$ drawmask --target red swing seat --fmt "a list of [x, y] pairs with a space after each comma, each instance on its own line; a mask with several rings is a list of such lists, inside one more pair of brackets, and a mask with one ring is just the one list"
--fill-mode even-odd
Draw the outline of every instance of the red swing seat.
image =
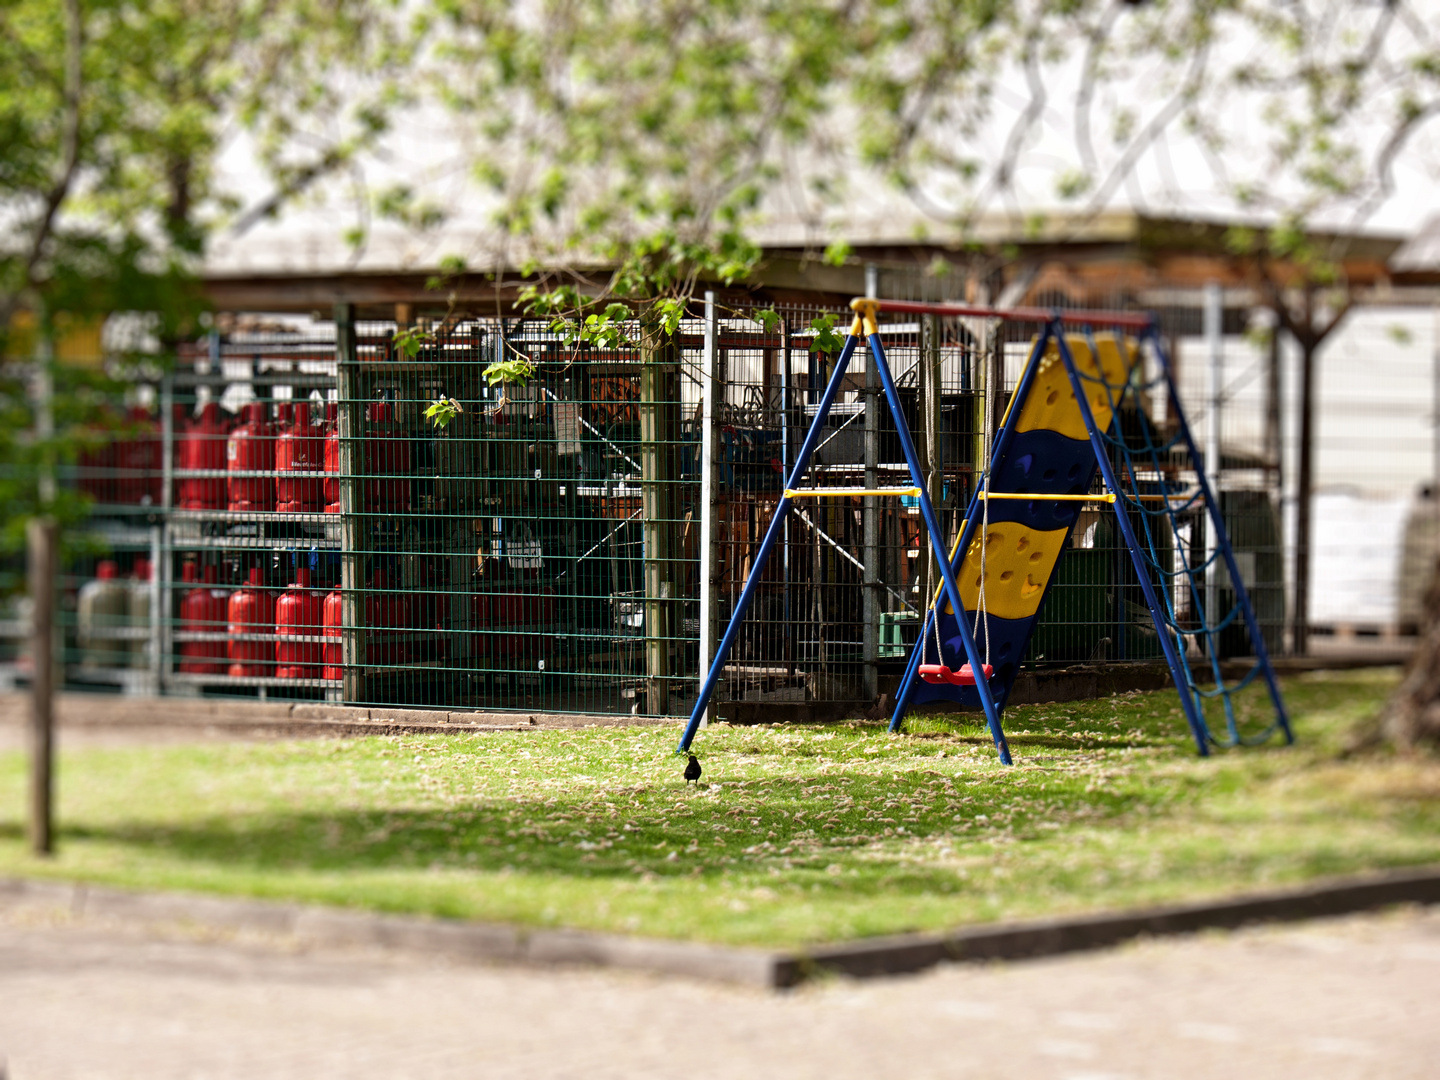
[[[975, 677], [970, 663], [963, 664], [958, 670], [953, 670], [942, 664], [922, 664], [919, 668], [919, 674], [922, 680], [931, 684], [939, 684], [944, 683], [967, 686], [975, 685]], [[994, 674], [992, 665], [984, 664], [982, 668], [987, 684]]]

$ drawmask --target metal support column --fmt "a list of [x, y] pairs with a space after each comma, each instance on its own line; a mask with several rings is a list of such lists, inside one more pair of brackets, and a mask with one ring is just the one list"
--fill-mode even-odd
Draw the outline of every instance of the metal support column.
[[[1205, 448], [1203, 465], [1205, 476], [1212, 490], [1218, 494], [1220, 486], [1221, 448], [1221, 419], [1223, 380], [1223, 295], [1219, 284], [1211, 283], [1204, 287], [1203, 327], [1207, 345], [1208, 381]], [[1206, 564], [1204, 621], [1218, 623], [1220, 563], [1215, 557], [1218, 545], [1215, 528], [1207, 521], [1201, 525], [1205, 529], [1204, 546]], [[1209, 636], [1204, 644], [1209, 651], [1218, 650], [1219, 636], [1217, 632]]]
[[[791, 360], [790, 334], [788, 321], [782, 317], [779, 324], [779, 333], [781, 344], [780, 420], [781, 440], [780, 458], [782, 476], [789, 476], [792, 458], [791, 447], [791, 409], [795, 401]], [[790, 536], [790, 523], [787, 515], [783, 523], [781, 538], [781, 548], [783, 588], [784, 656], [787, 676], [794, 677], [796, 669], [796, 660], [794, 636], [790, 631], [794, 619]]]
[[[716, 644], [718, 608], [717, 602], [718, 564], [716, 505], [717, 494], [716, 403], [718, 368], [718, 339], [714, 291], [707, 291], [705, 295], [703, 352], [701, 370], [700, 495], [699, 567], [699, 676], [702, 681], [708, 676]], [[715, 702], [711, 700], [699, 726], [703, 730], [715, 716]]]
[[[863, 563], [862, 620], [863, 698], [872, 703], [878, 699], [878, 683], [880, 588], [880, 527], [878, 498], [867, 496], [862, 499]], [[864, 487], [873, 491], [878, 485], [880, 407], [880, 380], [874, 356], [866, 356], [864, 410]], [[866, 296], [872, 298], [878, 295], [878, 269], [872, 265], [866, 265]]]
[[365, 553], [368, 549], [366, 520], [363, 515], [361, 474], [363, 470], [363, 407], [354, 304], [335, 305], [338, 409], [337, 427], [339, 450], [341, 525], [342, 652], [344, 667], [343, 698], [346, 702], [361, 703], [365, 701], [365, 673], [364, 574]]
[[173, 373], [165, 373], [160, 386], [162, 488], [160, 524], [153, 527], [152, 580], [156, 587], [151, 604], [152, 620], [156, 620], [156, 632], [152, 637], [151, 671], [156, 694], [164, 691], [170, 674], [173, 645], [174, 607], [171, 533], [169, 526], [173, 495], [173, 475], [176, 440], [174, 426], [174, 386]]
[[1005, 336], [1003, 323], [994, 327], [986, 354], [980, 430], [982, 434], [982, 453], [977, 460], [985, 463], [984, 468], [993, 459], [996, 440], [1005, 414]]
[[[944, 524], [944, 460], [941, 430], [942, 369], [939, 318], [934, 315], [922, 315], [920, 319], [921, 347], [918, 400], [920, 427], [920, 455], [931, 502]], [[932, 595], [938, 581], [938, 563], [928, 551], [920, 566], [918, 602]]]

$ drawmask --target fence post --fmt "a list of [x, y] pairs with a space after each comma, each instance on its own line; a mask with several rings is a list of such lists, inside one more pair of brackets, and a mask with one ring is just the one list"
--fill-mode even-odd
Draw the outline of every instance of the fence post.
[[670, 714], [670, 652], [673, 636], [675, 529], [675, 462], [680, 410], [676, 343], [657, 321], [642, 327], [640, 390], [640, 423], [642, 482], [642, 513], [645, 603], [646, 712], [652, 715]]
[[[718, 584], [716, 513], [716, 426], [715, 422], [718, 367], [718, 340], [714, 291], [707, 290], [705, 294], [703, 351], [701, 378], [701, 423], [699, 469], [700, 473], [699, 588], [700, 600], [699, 623], [699, 682], [703, 684], [715, 653], [717, 619], [716, 588]], [[715, 701], [713, 695], [699, 726], [704, 730], [715, 715]]]
[[52, 812], [53, 808], [53, 776], [54, 606], [58, 535], [56, 523], [49, 518], [34, 518], [27, 523], [28, 582], [33, 608], [31, 627], [32, 687], [31, 732], [30, 838], [32, 850], [36, 855], [47, 855], [53, 852]]
[[177, 442], [174, 421], [175, 401], [173, 372], [167, 372], [161, 381], [160, 402], [162, 432], [161, 453], [162, 486], [160, 523], [153, 529], [152, 578], [156, 591], [151, 602], [152, 619], [157, 620], [155, 633], [152, 638], [154, 652], [151, 663], [155, 694], [168, 690], [174, 651], [173, 593], [171, 515], [173, 504], [175, 455]]
[[[863, 556], [862, 599], [863, 699], [873, 705], [878, 700], [879, 610], [880, 521], [877, 497], [865, 496], [862, 501]], [[865, 353], [864, 434], [864, 487], [874, 490], [878, 485], [880, 405], [880, 384], [876, 361], [867, 349]], [[878, 296], [878, 267], [866, 265], [866, 295], [872, 298]]]
[[[1219, 284], [1212, 282], [1205, 285], [1203, 321], [1208, 355], [1208, 383], [1204, 471], [1218, 504], [1220, 497], [1221, 453], [1221, 412], [1223, 401], [1223, 295]], [[1214, 558], [1217, 547], [1216, 531], [1212, 523], [1205, 519], [1205, 620], [1212, 623], [1218, 622], [1220, 562]], [[1205, 641], [1206, 650], [1218, 649], [1218, 635]]]
[[339, 455], [342, 554], [341, 559], [342, 617], [343, 701], [357, 704], [365, 700], [365, 639], [363, 586], [366, 543], [366, 520], [362, 514], [362, 483], [360, 475], [364, 468], [361, 388], [354, 304], [335, 304], [338, 409], [337, 424]]
[[[918, 403], [920, 415], [921, 461], [931, 502], [943, 527], [946, 520], [944, 510], [944, 460], [941, 430], [943, 386], [939, 318], [934, 315], [923, 315], [920, 322], [921, 340], [921, 356]], [[932, 551], [923, 543], [918, 546], [925, 558], [921, 565], [919, 595], [922, 600], [932, 595], [939, 578], [939, 570]]]

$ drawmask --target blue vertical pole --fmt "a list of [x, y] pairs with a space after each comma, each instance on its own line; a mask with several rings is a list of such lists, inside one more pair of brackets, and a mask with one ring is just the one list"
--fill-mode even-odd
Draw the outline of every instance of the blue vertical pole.
[[1188, 423], [1179, 407], [1169, 359], [1163, 348], [1153, 324], [1147, 334], [1161, 363], [1170, 400], [1176, 402], [1181, 428], [1215, 532], [1217, 542], [1223, 555], [1255, 652], [1257, 662], [1261, 667], [1281, 727], [1287, 743], [1293, 743], [1294, 736], [1263, 637], [1243, 582], [1240, 577], [1218, 502], [1210, 486]]
[[[1174, 680], [1200, 755], [1207, 756], [1209, 752], [1208, 737], [1203, 715], [1199, 714], [1188, 692], [1187, 668], [1178, 654], [1176, 643], [1171, 634], [1132, 524], [1124, 508], [1120, 485], [1091, 408], [1084, 380], [1079, 373], [1057, 317], [1055, 321], [1055, 337], [1099, 465], [1109, 490], [1116, 494], [1116, 518], [1129, 550], [1143, 592]], [[1097, 372], [1104, 373], [1097, 354], [1096, 359]], [[1117, 432], [1119, 428], [1117, 411], [1114, 420]]]
[[[750, 573], [713, 658], [679, 745], [677, 752], [682, 753], [688, 750], [697, 732], [709, 700], [714, 691], [749, 607], [755, 596], [768, 559], [782, 533], [792, 500], [783, 493], [763, 539]], [[858, 318], [836, 361], [812, 422], [797, 455], [794, 467], [784, 481], [785, 490], [795, 487], [807, 470], [830, 410], [858, 341], [860, 327]]]
[[[1047, 322], [1039, 336], [1017, 386], [1004, 424], [993, 445], [984, 474], [986, 479], [978, 479], [968, 509], [960, 540], [951, 563], [952, 572], [958, 574], [968, 548], [983, 519], [981, 501], [982, 491], [989, 492], [989, 464], [1002, 460], [1012, 438], [1022, 408], [1039, 368], [1039, 362], [1052, 336], [1053, 326]], [[923, 653], [923, 637], [912, 652], [897, 698], [890, 725], [890, 731], [897, 731], [903, 721]], [[928, 630], [931, 618], [939, 618], [938, 597], [922, 623], [922, 635]]]
[[[995, 702], [984, 673], [983, 659], [971, 633], [951, 564], [950, 553], [945, 549], [943, 535], [932, 505], [916, 451], [905, 420], [903, 409], [884, 351], [878, 330], [869, 335], [869, 343], [895, 423], [902, 451], [906, 459], [913, 482], [917, 489], [920, 508], [942, 576], [945, 593], [957, 618], [962, 642], [975, 679], [975, 685], [994, 741], [1003, 764], [1010, 765], [1012, 761]], [[920, 638], [914, 651], [917, 656], [923, 648], [924, 638]]]

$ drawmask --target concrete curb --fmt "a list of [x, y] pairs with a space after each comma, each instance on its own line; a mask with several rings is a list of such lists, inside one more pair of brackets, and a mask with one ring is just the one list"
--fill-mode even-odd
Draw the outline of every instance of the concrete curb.
[[782, 957], [770, 952], [561, 929], [549, 930], [417, 916], [394, 915], [290, 903], [178, 893], [150, 893], [72, 883], [0, 878], [0, 909], [18, 913], [57, 914], [79, 921], [96, 921], [143, 929], [266, 941], [303, 947], [371, 948], [442, 956], [467, 962], [608, 967], [766, 987], [774, 987], [773, 973]]
[[[65, 730], [133, 727], [187, 729], [217, 729], [285, 737], [393, 735], [420, 733], [436, 734], [505, 731], [518, 732], [596, 727], [679, 724], [683, 718], [672, 718], [532, 712], [501, 713], [391, 707], [362, 707], [314, 703], [252, 702], [210, 698], [158, 697], [129, 697], [69, 692], [57, 695], [57, 722], [63, 736]], [[5, 693], [0, 694], [0, 723], [19, 725], [28, 721], [29, 694]]]
[[1399, 904], [1440, 904], [1440, 866], [1358, 878], [1323, 881], [1305, 886], [1182, 905], [1161, 906], [1116, 913], [985, 925], [938, 935], [904, 935], [815, 949], [806, 955], [788, 958], [777, 968], [775, 986], [790, 986], [819, 971], [861, 977], [913, 972], [939, 963], [1032, 958], [1107, 947], [1143, 936], [1168, 936], [1268, 922], [1284, 922], [1347, 914]]
[[1203, 902], [1097, 915], [983, 925], [941, 934], [913, 934], [863, 940], [790, 953], [631, 937], [565, 929], [547, 930], [457, 920], [382, 914], [306, 905], [177, 893], [146, 893], [80, 884], [0, 878], [0, 909], [51, 913], [141, 927], [277, 940], [301, 946], [360, 947], [439, 955], [471, 962], [606, 967], [779, 989], [825, 974], [866, 977], [911, 973], [942, 963], [1032, 958], [1107, 947], [1142, 936], [1172, 935], [1265, 922], [1293, 921], [1351, 913], [1404, 903], [1440, 904], [1440, 867], [1429, 867]]

